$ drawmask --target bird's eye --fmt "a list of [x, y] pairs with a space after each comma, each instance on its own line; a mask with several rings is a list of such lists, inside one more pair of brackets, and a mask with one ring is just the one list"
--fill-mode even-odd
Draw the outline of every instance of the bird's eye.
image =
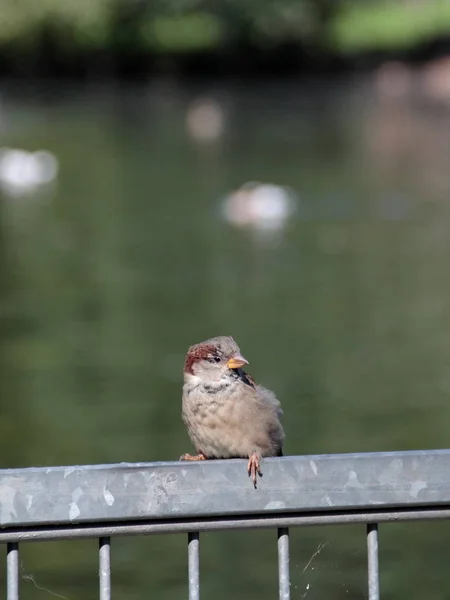
[[218, 356], [213, 356], [212, 359], [213, 362], [217, 363], [221, 361], [220, 357]]

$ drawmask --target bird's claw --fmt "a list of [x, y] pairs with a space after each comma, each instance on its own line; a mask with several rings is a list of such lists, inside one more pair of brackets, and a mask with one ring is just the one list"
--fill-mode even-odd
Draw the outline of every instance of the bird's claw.
[[248, 474], [251, 478], [255, 489], [257, 488], [257, 475], [262, 476], [262, 472], [260, 469], [260, 457], [257, 453], [253, 453], [249, 458], [247, 468]]
[[198, 453], [200, 454], [194, 456], [187, 453], [182, 455], [181, 455], [179, 460], [182, 461], [197, 461], [206, 460], [206, 456], [202, 453]]

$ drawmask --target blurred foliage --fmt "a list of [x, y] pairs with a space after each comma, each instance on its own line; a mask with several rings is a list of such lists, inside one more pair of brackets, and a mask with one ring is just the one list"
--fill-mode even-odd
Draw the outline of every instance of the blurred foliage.
[[366, 49], [389, 49], [401, 47], [410, 47], [418, 43], [426, 41], [438, 36], [444, 36], [450, 32], [450, 2], [439, 0], [427, 2], [418, 1], [412, 2], [350, 2], [343, 8], [330, 26], [331, 36], [334, 45], [345, 51], [360, 51]]
[[32, 0], [10, 0], [0, 4], [0, 42], [21, 46], [30, 47], [43, 38], [45, 34], [51, 31], [62, 45], [70, 43], [86, 47], [105, 46], [108, 42], [111, 23], [111, 11], [113, 4], [113, 0], [97, 0], [93, 2], [86, 0], [79, 0], [73, 3], [62, 3], [57, 0], [43, 0], [39, 3]]
[[218, 0], [214, 3], [203, 0], [171, 0], [151, 2], [147, 0], [79, 0], [75, 2], [62, 2], [58, 0], [6, 0], [0, 4], [0, 53], [13, 58], [13, 64], [19, 62], [25, 54], [33, 56], [35, 62], [49, 54], [63, 63], [65, 54], [84, 56], [100, 51], [114, 55], [153, 55], [216, 51], [224, 52], [231, 47], [255, 47], [266, 51], [283, 44], [292, 44], [301, 48], [315, 48], [333, 55], [341, 52], [408, 47], [447, 32], [450, 27], [450, 4], [441, 0], [419, 2], [410, 0], [390, 2], [383, 1], [291, 0], [246, 0]]
[[150, 19], [145, 19], [141, 27], [142, 37], [145, 44], [161, 52], [188, 51], [218, 47], [222, 42], [225, 35], [221, 21], [215, 15], [199, 12], [186, 15], [174, 16], [163, 15]]

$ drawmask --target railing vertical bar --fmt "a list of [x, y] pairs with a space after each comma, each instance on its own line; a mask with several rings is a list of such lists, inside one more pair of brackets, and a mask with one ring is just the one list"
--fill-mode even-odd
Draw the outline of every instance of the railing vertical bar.
[[378, 549], [378, 524], [374, 523], [369, 523], [367, 526], [367, 539], [368, 561], [368, 600], [379, 600], [380, 596], [379, 589], [379, 572]]
[[200, 596], [199, 566], [199, 532], [190, 532], [188, 535], [188, 563], [189, 585], [189, 600], [199, 600]]
[[12, 542], [7, 544], [7, 600], [19, 600], [19, 552], [18, 543]]
[[101, 537], [99, 540], [99, 592], [100, 600], [111, 600], [111, 580], [110, 543], [110, 537]]
[[289, 528], [278, 528], [278, 560], [279, 582], [279, 600], [290, 600], [290, 583], [289, 560]]

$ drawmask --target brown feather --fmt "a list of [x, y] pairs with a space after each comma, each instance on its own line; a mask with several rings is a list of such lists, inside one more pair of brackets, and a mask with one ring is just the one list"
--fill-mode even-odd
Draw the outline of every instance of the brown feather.
[[217, 350], [214, 345], [204, 344], [202, 345], [197, 345], [190, 347], [187, 354], [185, 359], [184, 370], [186, 373], [193, 374], [193, 366], [197, 361], [206, 359]]

